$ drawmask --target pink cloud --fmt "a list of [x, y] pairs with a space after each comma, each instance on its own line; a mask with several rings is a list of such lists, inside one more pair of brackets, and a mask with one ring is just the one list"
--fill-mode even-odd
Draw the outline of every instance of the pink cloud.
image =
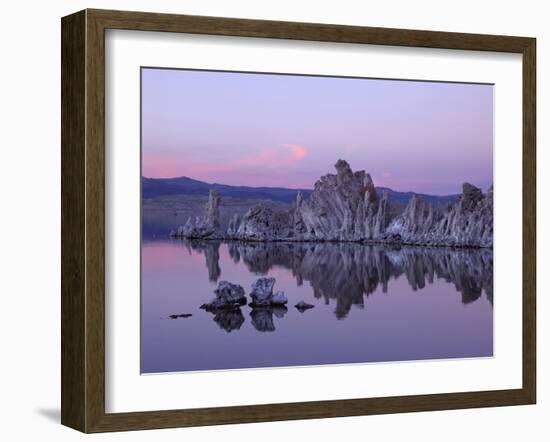
[[283, 144], [282, 146], [291, 150], [293, 155], [296, 160], [300, 160], [304, 158], [306, 155], [306, 149], [303, 147], [297, 144]]
[[265, 181], [264, 185], [278, 185], [282, 177], [269, 177], [265, 175], [265, 171], [281, 173], [281, 168], [292, 167], [303, 159], [307, 154], [307, 148], [298, 144], [282, 144], [273, 148], [264, 148], [256, 152], [243, 155], [228, 161], [210, 162], [196, 161], [191, 157], [186, 157], [181, 154], [143, 154], [143, 167], [142, 174], [147, 177], [167, 177], [186, 176], [204, 181], [225, 183], [240, 182], [244, 185], [248, 175], [257, 184], [258, 179], [257, 172], [262, 171]]

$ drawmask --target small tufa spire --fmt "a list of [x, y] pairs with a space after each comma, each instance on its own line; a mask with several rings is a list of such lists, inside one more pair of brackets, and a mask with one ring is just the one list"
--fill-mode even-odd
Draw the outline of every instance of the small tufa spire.
[[220, 226], [220, 211], [219, 213], [220, 196], [219, 192], [213, 189], [209, 190], [209, 197], [206, 209], [206, 213], [204, 222], [207, 227], [217, 230], [219, 230]]

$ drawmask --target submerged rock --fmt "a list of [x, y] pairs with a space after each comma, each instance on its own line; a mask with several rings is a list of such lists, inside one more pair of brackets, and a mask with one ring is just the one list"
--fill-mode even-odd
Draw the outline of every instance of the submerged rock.
[[252, 284], [250, 296], [252, 300], [251, 306], [273, 306], [286, 304], [288, 301], [284, 292], [280, 291], [273, 293], [273, 289], [275, 282], [275, 278], [260, 278]]
[[217, 296], [209, 303], [202, 304], [199, 308], [209, 311], [214, 311], [220, 309], [234, 309], [246, 304], [246, 299], [245, 292], [242, 286], [225, 281], [220, 281], [214, 292]]
[[171, 319], [186, 318], [193, 316], [189, 313], [186, 313], [182, 314], [174, 314], [167, 316]]
[[314, 305], [307, 303], [303, 301], [299, 301], [294, 307], [302, 313], [307, 310], [315, 307]]

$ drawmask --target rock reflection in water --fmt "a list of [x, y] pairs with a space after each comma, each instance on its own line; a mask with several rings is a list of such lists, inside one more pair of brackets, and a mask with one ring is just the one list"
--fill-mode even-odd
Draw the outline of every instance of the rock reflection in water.
[[221, 242], [217, 241], [191, 240], [185, 240], [183, 243], [191, 254], [191, 250], [200, 252], [205, 255], [206, 265], [208, 272], [210, 282], [217, 282], [221, 274], [221, 269], [219, 263], [220, 257], [219, 250]]
[[280, 319], [284, 317], [287, 312], [287, 308], [284, 306], [278, 306], [274, 307], [270, 306], [263, 307], [254, 307], [250, 313], [251, 319], [252, 324], [257, 331], [264, 332], [271, 332], [276, 330], [274, 323], [273, 316]]
[[[484, 294], [492, 304], [493, 300], [493, 262], [492, 249], [464, 249], [413, 247], [392, 248], [385, 246], [344, 243], [227, 242], [229, 253], [235, 263], [243, 262], [249, 271], [258, 274], [266, 274], [275, 266], [290, 269], [299, 286], [306, 280], [311, 285], [315, 297], [324, 300], [327, 305], [332, 300], [336, 303], [335, 314], [338, 319], [345, 318], [353, 305], [361, 307], [369, 296], [380, 286], [383, 292], [387, 293], [390, 280], [404, 275], [413, 291], [421, 290], [437, 278], [453, 284], [462, 297], [462, 304], [472, 303]], [[220, 241], [182, 241], [188, 248], [204, 253], [210, 281], [216, 281], [220, 277], [219, 254]], [[256, 330], [267, 331], [274, 329], [271, 313], [257, 312], [252, 317]]]
[[[142, 249], [141, 332], [141, 370], [146, 373], [338, 364], [490, 357], [494, 355], [494, 318], [492, 304], [493, 257], [490, 249], [459, 249], [404, 246], [400, 249], [352, 243], [270, 243], [197, 241], [188, 243], [175, 239], [144, 242]], [[263, 308], [252, 306], [251, 288], [260, 278], [275, 278], [274, 290], [284, 292], [288, 301], [284, 309]], [[240, 285], [245, 296], [226, 306], [222, 303], [209, 306], [218, 297], [221, 281]], [[299, 306], [315, 306], [302, 313]], [[173, 320], [168, 319], [171, 315], [179, 316]]]
[[240, 308], [234, 309], [220, 309], [213, 311], [214, 315], [213, 319], [216, 324], [222, 329], [229, 333], [234, 330], [239, 330], [244, 322], [245, 320], [242, 312]]

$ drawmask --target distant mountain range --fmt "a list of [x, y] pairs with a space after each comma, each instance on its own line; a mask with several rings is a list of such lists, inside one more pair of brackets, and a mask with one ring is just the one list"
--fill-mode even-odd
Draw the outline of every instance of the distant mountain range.
[[[259, 187], [237, 186], [227, 185], [215, 183], [212, 184], [182, 176], [174, 178], [150, 178], [142, 177], [142, 197], [148, 199], [171, 195], [208, 195], [210, 189], [214, 189], [220, 192], [221, 196], [228, 196], [236, 198], [257, 199], [264, 199], [288, 203], [292, 203], [296, 198], [297, 193], [301, 190], [306, 198], [311, 194], [312, 190], [308, 189], [293, 189], [273, 187]], [[380, 194], [384, 191], [388, 191], [388, 195], [391, 202], [406, 204], [415, 192], [401, 192], [383, 187], [376, 187]], [[434, 205], [440, 205], [455, 201], [459, 196], [458, 194], [441, 196], [422, 194], [416, 194]]]
[[298, 192], [301, 191], [306, 195], [310, 194], [312, 190], [268, 187], [258, 187], [236, 186], [215, 183], [211, 184], [186, 177], [168, 178], [148, 178], [142, 177], [142, 194], [143, 198], [153, 198], [162, 196], [182, 194], [193, 195], [208, 195], [210, 189], [214, 189], [220, 192], [221, 196], [228, 196], [237, 198], [256, 199], [265, 199], [290, 203], [295, 200]]

